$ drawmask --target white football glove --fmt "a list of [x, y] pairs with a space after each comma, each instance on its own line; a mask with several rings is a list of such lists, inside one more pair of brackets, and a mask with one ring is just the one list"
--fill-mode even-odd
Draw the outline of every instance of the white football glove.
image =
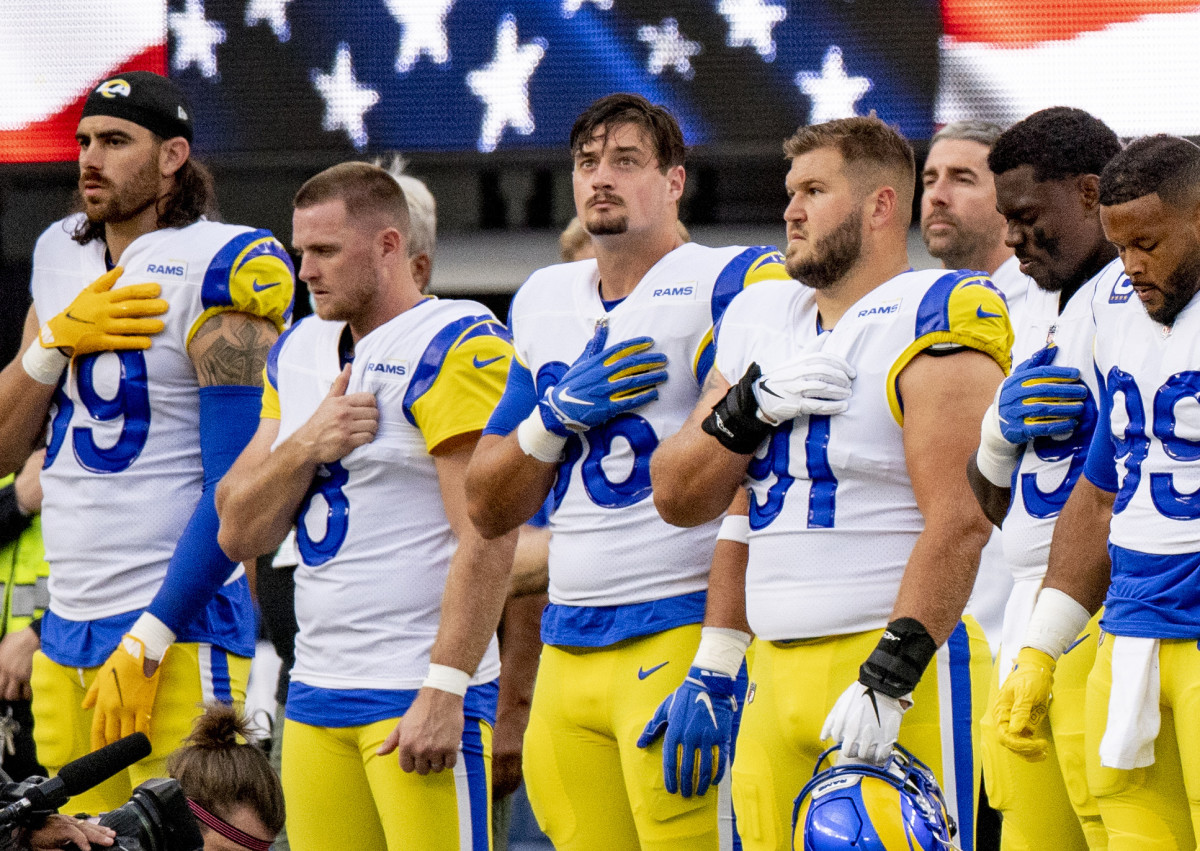
[[899, 700], [878, 692], [856, 681], [840, 696], [824, 723], [820, 739], [841, 743], [840, 759], [855, 759], [875, 764], [883, 764], [891, 754], [897, 740], [903, 714], [912, 706], [911, 694]]
[[851, 393], [851, 382], [856, 376], [856, 370], [840, 355], [818, 351], [810, 351], [802, 354], [762, 375], [754, 384], [753, 391], [759, 410], [759, 418], [771, 425], [777, 425], [803, 415], [833, 415], [846, 411]]

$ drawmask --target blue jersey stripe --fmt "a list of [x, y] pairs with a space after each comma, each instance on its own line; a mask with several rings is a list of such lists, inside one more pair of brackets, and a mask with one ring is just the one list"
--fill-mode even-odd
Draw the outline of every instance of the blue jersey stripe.
[[471, 824], [471, 851], [489, 851], [489, 817], [487, 772], [481, 733], [478, 720], [465, 725], [462, 742], [462, 748], [467, 777], [468, 793]]
[[267, 379], [273, 388], [278, 392], [278, 360], [286, 339], [310, 317], [305, 317], [283, 332], [272, 346], [268, 353], [266, 367]]
[[965, 278], [974, 274], [955, 271], [942, 275], [926, 292], [918, 308], [916, 319], [915, 338], [920, 338], [930, 333], [950, 331], [949, 306], [950, 295]]
[[231, 704], [233, 700], [227, 652], [218, 647], [209, 646], [208, 651], [210, 655], [210, 666], [213, 688], [213, 697], [222, 703]]
[[974, 851], [974, 766], [972, 736], [972, 695], [970, 673], [970, 641], [965, 624], [960, 621], [948, 640], [951, 700], [956, 788], [944, 792], [954, 795], [957, 803], [959, 835], [962, 851]]

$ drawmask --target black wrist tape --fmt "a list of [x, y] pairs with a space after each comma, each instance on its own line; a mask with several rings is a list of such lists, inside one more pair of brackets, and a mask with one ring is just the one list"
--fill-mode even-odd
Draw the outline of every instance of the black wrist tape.
[[730, 451], [740, 454], [752, 454], [774, 428], [757, 418], [758, 406], [751, 387], [761, 375], [761, 370], [757, 363], [752, 363], [738, 383], [731, 387], [723, 399], [714, 406], [711, 413], [702, 423], [702, 430], [711, 435]]
[[860, 668], [859, 683], [895, 699], [903, 697], [913, 691], [936, 652], [937, 646], [923, 625], [915, 619], [905, 617], [889, 623], [881, 639], [864, 664]]

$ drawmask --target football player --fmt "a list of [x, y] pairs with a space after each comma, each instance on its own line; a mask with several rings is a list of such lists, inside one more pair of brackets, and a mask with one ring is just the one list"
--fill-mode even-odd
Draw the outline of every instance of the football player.
[[268, 359], [260, 427], [219, 487], [220, 541], [225, 551], [240, 558], [275, 549], [294, 525], [300, 561], [294, 577], [298, 631], [286, 707], [282, 779], [287, 800], [289, 845], [298, 851], [338, 848], [485, 851], [490, 847], [489, 772], [499, 666], [495, 635], [512, 565], [515, 535], [482, 541], [467, 518], [463, 483], [470, 453], [503, 388], [512, 349], [506, 329], [481, 304], [424, 296], [413, 277], [406, 244], [410, 218], [403, 192], [386, 170], [362, 163], [344, 163], [313, 176], [296, 194], [292, 238], [318, 312], [279, 338]]
[[[649, 460], [657, 445], [684, 421], [713, 362], [712, 329], [731, 299], [749, 283], [785, 275], [778, 252], [769, 248], [709, 248], [681, 240], [676, 215], [685, 180], [683, 136], [673, 116], [638, 96], [619, 93], [596, 101], [577, 120], [570, 136], [576, 209], [595, 246], [596, 257], [536, 271], [515, 296], [510, 316], [516, 354], [505, 393], [473, 457], [467, 486], [472, 517], [485, 536], [501, 535], [533, 516], [551, 492], [549, 586], [550, 601], [542, 620], [542, 653], [525, 747], [525, 774], [531, 804], [542, 828], [559, 849], [719, 847], [717, 794], [707, 791], [725, 767], [714, 762], [695, 784], [691, 773], [675, 768], [664, 781], [663, 745], [639, 739], [656, 710], [684, 681], [697, 654], [718, 520], [689, 531], [670, 527], [657, 515], [651, 495]], [[737, 646], [730, 669], [727, 654], [705, 663], [714, 707], [713, 739], [727, 738], [741, 656], [751, 636], [737, 629], [720, 638]]]
[[136, 730], [150, 733], [152, 756], [72, 801], [72, 809], [96, 812], [118, 807], [144, 779], [165, 775], [165, 759], [188, 735], [205, 701], [243, 699], [255, 638], [253, 607], [244, 573], [219, 550], [213, 495], [216, 483], [253, 432], [265, 355], [291, 315], [293, 269], [284, 248], [266, 231], [205, 220], [213, 201], [211, 178], [191, 157], [192, 111], [174, 82], [150, 72], [127, 72], [101, 82], [88, 94], [77, 130], [82, 211], [50, 226], [37, 241], [23, 354], [0, 374], [0, 466], [10, 469], [30, 452], [48, 422], [42, 519], [51, 595], [32, 676], [38, 757], [52, 772], [88, 751]]
[[1097, 799], [1110, 849], [1192, 848], [1200, 831], [1200, 704], [1200, 650], [1200, 606], [1195, 593], [1200, 519], [1195, 503], [1196, 390], [1200, 311], [1194, 298], [1200, 287], [1200, 148], [1178, 137], [1154, 136], [1138, 140], [1113, 157], [1099, 177], [1098, 199], [1105, 236], [1116, 246], [1128, 277], [1109, 296], [1128, 299], [1096, 314], [1094, 365], [1099, 382], [1097, 423], [1085, 465], [1055, 527], [1047, 572], [1013, 670], [999, 698], [1012, 701], [1007, 736], [1026, 748], [1043, 747], [1038, 721], [1060, 700], [1055, 664], [1103, 601], [1101, 639], [1086, 687], [1086, 768], [1088, 788]]
[[1105, 848], [1106, 838], [1095, 800], [1087, 793], [1083, 749], [1085, 685], [1094, 657], [1099, 628], [1093, 623], [1062, 661], [1054, 677], [1056, 701], [1038, 727], [1036, 744], [1008, 735], [1008, 697], [997, 703], [997, 691], [1017, 662], [1019, 671], [1031, 664], [1032, 651], [1018, 653], [1046, 567], [1055, 522], [1083, 468], [1095, 423], [1097, 382], [1091, 362], [1097, 315], [1114, 299], [1128, 300], [1129, 284], [1101, 227], [1098, 188], [1101, 169], [1121, 148], [1116, 134], [1098, 119], [1079, 109], [1054, 108], [1035, 113], [1000, 135], [988, 157], [996, 182], [997, 206], [1008, 222], [1007, 241], [1038, 286], [1030, 292], [1015, 333], [1014, 368], [983, 421], [981, 445], [967, 473], [981, 505], [1001, 530], [1005, 565], [1013, 572], [1014, 588], [1005, 611], [1002, 647], [996, 663], [982, 734], [985, 779], [990, 803], [1003, 814], [1002, 848], [1008, 851], [1043, 848], [1049, 843], [1064, 849]]
[[718, 517], [744, 482], [750, 491], [746, 608], [757, 648], [733, 766], [733, 799], [743, 845], [758, 850], [790, 847], [792, 802], [828, 741], [841, 744], [843, 757], [883, 763], [898, 740], [934, 767], [966, 846], [970, 847], [978, 771], [972, 756], [972, 706], [981, 706], [990, 651], [977, 624], [960, 620], [990, 527], [972, 499], [963, 471], [976, 443], [979, 420], [1008, 367], [1012, 340], [1004, 299], [981, 272], [909, 271], [906, 244], [916, 175], [909, 143], [874, 117], [844, 119], [801, 129], [788, 142], [787, 270], [798, 281], [771, 281], [751, 287], [733, 300], [718, 330], [716, 363], [703, 396], [680, 433], [662, 443], [652, 462], [655, 501], [666, 520], [689, 528]]

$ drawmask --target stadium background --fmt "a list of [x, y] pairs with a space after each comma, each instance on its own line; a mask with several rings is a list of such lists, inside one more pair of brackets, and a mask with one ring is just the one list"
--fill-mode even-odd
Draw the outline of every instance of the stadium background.
[[[182, 84], [193, 102], [197, 129], [194, 152], [215, 174], [223, 220], [271, 228], [285, 243], [290, 241], [290, 197], [306, 177], [342, 159], [405, 154], [410, 172], [427, 181], [438, 202], [439, 236], [433, 291], [481, 298], [505, 316], [508, 297], [530, 271], [557, 260], [557, 233], [573, 214], [567, 135], [575, 115], [595, 98], [615, 90], [635, 91], [669, 107], [679, 119], [690, 147], [688, 191], [680, 214], [696, 240], [712, 245], [774, 243], [782, 236], [784, 162], [779, 145], [798, 125], [873, 110], [912, 140], [921, 159], [937, 126], [956, 118], [977, 117], [1008, 124], [1041, 107], [1064, 103], [1089, 109], [1126, 137], [1157, 131], [1200, 136], [1200, 3], [1183, 0], [504, 0], [54, 0], [6, 0], [0, 6], [0, 231], [0, 355], [6, 363], [15, 349], [28, 302], [30, 256], [37, 234], [71, 207], [76, 175], [73, 133], [85, 95], [96, 82], [123, 69], [165, 72]], [[933, 265], [913, 230], [913, 265]], [[302, 294], [296, 312], [308, 312]]]

